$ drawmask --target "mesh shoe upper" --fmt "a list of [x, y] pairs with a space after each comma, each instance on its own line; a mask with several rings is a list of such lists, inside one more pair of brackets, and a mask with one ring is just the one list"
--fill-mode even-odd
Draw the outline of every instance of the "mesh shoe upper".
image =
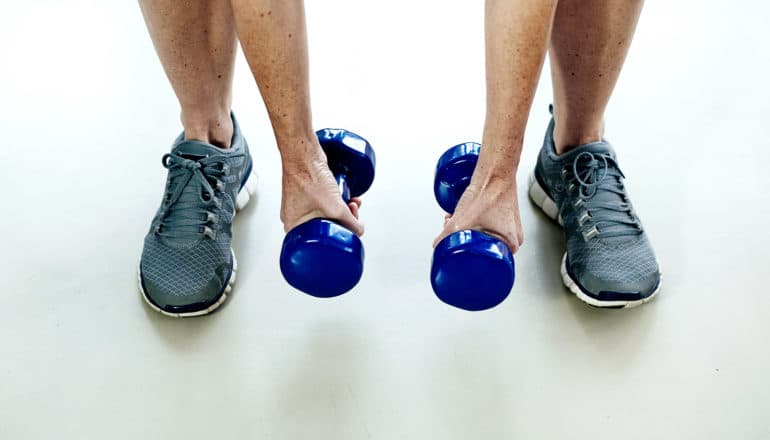
[[561, 155], [556, 154], [552, 136], [554, 123], [551, 119], [535, 170], [535, 177], [545, 192], [556, 204], [567, 242], [567, 271], [570, 276], [586, 294], [605, 301], [642, 299], [652, 294], [659, 283], [659, 271], [656, 258], [642, 226], [625, 191], [624, 176], [618, 165], [614, 150], [608, 142], [602, 141], [580, 146]]
[[230, 148], [222, 149], [210, 144], [193, 140], [184, 141], [184, 132], [174, 142], [171, 152], [163, 156], [163, 165], [169, 170], [164, 197], [145, 238], [140, 268], [142, 287], [147, 297], [160, 308], [176, 312], [203, 310], [222, 295], [232, 271], [233, 259], [231, 249], [231, 226], [235, 211], [237, 194], [251, 171], [252, 161], [237, 123], [233, 116], [234, 133]]

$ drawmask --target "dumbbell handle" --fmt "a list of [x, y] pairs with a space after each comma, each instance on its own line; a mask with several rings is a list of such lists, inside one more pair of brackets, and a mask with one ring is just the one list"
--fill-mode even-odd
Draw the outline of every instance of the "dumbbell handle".
[[344, 200], [346, 204], [349, 203], [350, 199], [351, 199], [349, 186], [348, 185], [345, 174], [339, 173], [341, 174], [335, 174], [335, 179], [343, 200]]

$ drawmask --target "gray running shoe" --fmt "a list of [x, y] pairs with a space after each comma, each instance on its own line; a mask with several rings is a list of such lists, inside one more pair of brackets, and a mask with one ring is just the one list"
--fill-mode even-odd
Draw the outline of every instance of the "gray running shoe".
[[237, 263], [231, 248], [231, 226], [235, 211], [243, 208], [256, 190], [256, 177], [252, 169], [252, 159], [235, 117], [232, 116], [234, 130], [230, 148], [222, 149], [210, 144], [193, 140], [184, 140], [184, 132], [175, 140], [171, 152], [163, 156], [163, 165], [169, 170], [164, 198], [145, 239], [139, 270], [140, 287], [143, 297], [152, 308], [168, 316], [181, 317], [205, 315], [217, 309], [225, 300], [236, 278]]
[[654, 252], [627, 195], [623, 181], [625, 177], [620, 169], [612, 146], [605, 140], [586, 144], [560, 155], [556, 154], [553, 139], [554, 120], [551, 119], [535, 169], [529, 183], [529, 196], [550, 217], [558, 221], [564, 229], [567, 249], [562, 261], [561, 274], [565, 285], [584, 302], [596, 307], [613, 308], [633, 307], [651, 300], [660, 290], [660, 271]]

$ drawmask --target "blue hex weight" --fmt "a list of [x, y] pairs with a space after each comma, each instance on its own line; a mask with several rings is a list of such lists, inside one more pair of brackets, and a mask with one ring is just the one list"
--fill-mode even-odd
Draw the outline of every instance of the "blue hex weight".
[[[338, 296], [352, 289], [359, 281], [363, 273], [364, 261], [364, 249], [360, 239], [353, 232], [331, 220], [318, 218], [311, 220], [294, 228], [287, 233], [283, 243], [280, 259], [280, 267], [285, 280], [295, 288], [312, 296], [325, 298]], [[339, 186], [342, 197], [345, 202], [366, 192], [374, 181], [376, 160], [374, 151], [368, 141], [356, 134], [342, 129], [320, 129], [316, 134], [327, 157], [329, 166]]]
[[[474, 230], [463, 230], [454, 233], [440, 241], [434, 251], [431, 272], [431, 284], [436, 295], [445, 303], [468, 311], [479, 311], [494, 307], [502, 302], [511, 291], [515, 278], [514, 257], [509, 248], [500, 240], [488, 234]], [[477, 143], [465, 143], [450, 148], [438, 160], [434, 182], [434, 194], [439, 205], [448, 213], [453, 213], [462, 195], [469, 184], [479, 156], [481, 145]]]

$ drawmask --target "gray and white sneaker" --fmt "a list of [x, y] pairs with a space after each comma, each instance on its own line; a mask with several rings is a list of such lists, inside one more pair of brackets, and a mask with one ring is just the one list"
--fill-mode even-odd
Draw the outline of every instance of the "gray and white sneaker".
[[216, 310], [225, 300], [236, 278], [237, 263], [231, 248], [231, 226], [236, 211], [244, 207], [256, 190], [256, 180], [248, 147], [234, 116], [232, 116], [234, 130], [230, 148], [222, 149], [208, 143], [192, 140], [184, 140], [184, 132], [175, 140], [171, 152], [163, 156], [162, 165], [169, 170], [163, 200], [146, 235], [139, 270], [139, 283], [143, 298], [154, 309], [171, 317], [184, 317], [204, 315]]
[[529, 196], [548, 216], [558, 221], [565, 233], [567, 250], [562, 260], [561, 273], [565, 285], [584, 302], [596, 307], [613, 308], [633, 307], [649, 301], [659, 292], [661, 276], [654, 252], [626, 193], [623, 174], [619, 168], [616, 155], [611, 145], [605, 140], [580, 146], [561, 155], [556, 154], [553, 138], [554, 121], [552, 118], [529, 185]]

